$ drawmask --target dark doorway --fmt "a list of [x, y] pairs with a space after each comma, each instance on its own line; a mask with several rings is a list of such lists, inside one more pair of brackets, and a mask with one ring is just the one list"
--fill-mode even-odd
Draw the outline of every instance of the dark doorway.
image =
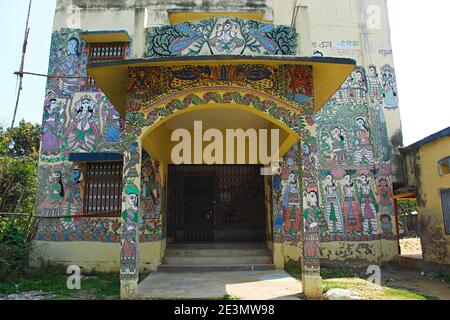
[[184, 241], [189, 242], [212, 242], [214, 239], [214, 226], [213, 222], [214, 198], [213, 199], [214, 191], [214, 177], [202, 176], [185, 176], [183, 180], [183, 192], [184, 230]]
[[185, 242], [210, 243], [247, 242], [264, 242], [266, 238], [266, 215], [264, 185], [264, 178], [261, 174], [261, 166], [253, 165], [184, 165], [180, 166], [170, 165], [169, 169], [168, 192], [168, 242], [187, 243]]

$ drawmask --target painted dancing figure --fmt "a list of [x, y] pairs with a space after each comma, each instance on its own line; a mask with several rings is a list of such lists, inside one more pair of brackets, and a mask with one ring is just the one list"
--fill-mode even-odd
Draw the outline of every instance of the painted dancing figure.
[[382, 105], [383, 103], [383, 91], [382, 86], [379, 79], [377, 70], [375, 65], [370, 65], [368, 69], [369, 69], [368, 80], [367, 78], [369, 95], [370, 100], [373, 105], [377, 103], [378, 105]]
[[361, 190], [360, 199], [361, 213], [363, 217], [363, 234], [366, 235], [373, 234], [377, 234], [378, 228], [378, 224], [377, 215], [378, 209], [376, 200], [369, 182], [367, 175], [363, 174], [361, 177]]
[[300, 221], [301, 217], [300, 210], [300, 197], [299, 190], [297, 184], [297, 179], [295, 173], [291, 173], [289, 176], [289, 181], [285, 192], [284, 199], [284, 219], [285, 223], [284, 228], [284, 232], [292, 236], [297, 235], [300, 229]]
[[52, 98], [46, 99], [44, 109], [42, 139], [42, 144], [41, 151], [43, 155], [58, 155], [60, 152], [60, 143], [58, 137], [58, 126], [59, 114], [58, 109], [57, 102], [56, 98]]
[[326, 196], [326, 219], [328, 226], [328, 230], [330, 234], [337, 233], [343, 233], [342, 212], [340, 201], [338, 195], [336, 191], [337, 189], [333, 177], [330, 173], [326, 178], [326, 184], [325, 188]]
[[396, 83], [395, 74], [393, 68], [388, 65], [384, 65], [381, 71], [382, 75], [382, 79], [384, 94], [383, 92], [384, 102], [384, 107], [387, 109], [394, 109], [398, 108], [398, 99]]
[[342, 129], [335, 127], [331, 132], [332, 137], [330, 142], [331, 146], [332, 158], [335, 161], [343, 162], [347, 160], [348, 158], [348, 153], [346, 147], [346, 143], [345, 138], [342, 132]]
[[353, 183], [349, 174], [344, 177], [344, 183], [343, 190], [344, 194], [343, 209], [345, 230], [347, 234], [352, 234], [361, 232], [360, 207], [353, 187]]
[[374, 154], [372, 149], [372, 145], [370, 141], [370, 133], [368, 127], [366, 126], [366, 122], [361, 116], [356, 119], [357, 128], [356, 137], [356, 145], [354, 153], [355, 160], [355, 164], [361, 164], [362, 161], [366, 160], [371, 165], [374, 161]]

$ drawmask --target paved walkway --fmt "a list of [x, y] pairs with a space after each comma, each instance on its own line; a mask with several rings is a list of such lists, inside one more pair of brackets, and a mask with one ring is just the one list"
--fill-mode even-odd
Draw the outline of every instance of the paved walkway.
[[300, 281], [295, 279], [282, 270], [273, 270], [269, 271], [218, 272], [198, 273], [167, 273], [155, 272], [139, 284], [140, 299], [222, 299], [226, 295], [237, 297], [243, 300], [288, 300], [297, 299], [302, 290]]

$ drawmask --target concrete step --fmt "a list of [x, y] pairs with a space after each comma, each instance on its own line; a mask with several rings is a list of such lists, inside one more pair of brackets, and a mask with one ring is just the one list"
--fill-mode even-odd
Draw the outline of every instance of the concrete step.
[[181, 257], [179, 256], [187, 257], [208, 257], [212, 256], [217, 257], [227, 256], [225, 257], [234, 256], [263, 256], [270, 255], [268, 249], [250, 249], [252, 248], [244, 249], [238, 249], [234, 248], [224, 249], [226, 248], [220, 249], [177, 249], [170, 247], [166, 249], [165, 257]]
[[238, 249], [236, 250], [257, 249], [267, 249], [267, 245], [264, 243], [187, 243], [181, 244], [169, 244], [167, 249], [186, 250], [208, 249], [212, 250], [213, 249], [227, 249], [231, 250]]
[[250, 256], [168, 256], [166, 255], [163, 259], [163, 264], [174, 265], [190, 265], [194, 266], [213, 265], [250, 265], [269, 264], [273, 263], [272, 258], [269, 254], [264, 255]]
[[191, 273], [214, 272], [221, 272], [244, 271], [260, 271], [275, 270], [275, 266], [272, 264], [238, 265], [202, 265], [198, 266], [188, 265], [174, 265], [164, 264], [159, 266], [158, 272], [167, 273]]

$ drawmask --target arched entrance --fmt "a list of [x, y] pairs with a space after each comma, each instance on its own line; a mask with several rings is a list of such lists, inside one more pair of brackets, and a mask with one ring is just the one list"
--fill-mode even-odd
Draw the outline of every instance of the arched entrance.
[[[142, 135], [142, 145], [151, 158], [157, 160], [166, 173], [163, 180], [167, 190], [166, 231], [167, 243], [194, 242], [212, 243], [237, 242], [255, 242], [266, 243], [273, 235], [271, 216], [270, 190], [271, 172], [265, 173], [264, 168], [269, 169], [270, 163], [260, 157], [268, 157], [277, 152], [283, 157], [284, 152], [281, 148], [288, 149], [298, 141], [299, 137], [285, 125], [267, 116], [261, 111], [235, 104], [214, 104], [189, 107], [166, 118], [150, 128]], [[189, 152], [189, 157], [184, 155], [182, 164], [174, 158], [173, 151], [186, 141], [172, 141], [178, 130], [185, 130], [189, 140], [185, 152]], [[243, 134], [243, 138], [239, 138], [239, 133]], [[271, 140], [276, 136], [277, 141]]]
[[[136, 228], [142, 229], [139, 225], [140, 220], [146, 220], [145, 199], [140, 198], [140, 204], [133, 204], [134, 194], [148, 194], [143, 183], [146, 177], [144, 161], [147, 157], [158, 163], [160, 187], [156, 193], [167, 192], [161, 199], [161, 238], [165, 240], [165, 244], [190, 242], [201, 243], [257, 242], [272, 250], [270, 265], [274, 263], [277, 247], [273, 245], [274, 229], [271, 188], [272, 180], [271, 162], [266, 160], [276, 153], [281, 157], [294, 145], [298, 143], [300, 137], [292, 128], [299, 130], [303, 119], [299, 111], [287, 110], [279, 105], [281, 101], [271, 98], [264, 99], [256, 93], [240, 92], [235, 88], [231, 91], [222, 87], [220, 91], [197, 89], [196, 98], [189, 91], [176, 93], [184, 103], [181, 108], [171, 108], [175, 99], [164, 99], [154, 106], [128, 113], [122, 138], [125, 150], [125, 162], [124, 179], [128, 185], [123, 196], [126, 200], [125, 227], [130, 220], [138, 221]], [[172, 141], [177, 130], [181, 130], [187, 134], [189, 155], [182, 164], [173, 159], [173, 151], [181, 141]], [[123, 277], [129, 274], [132, 259], [129, 255], [126, 233], [122, 245], [122, 282], [133, 282]], [[139, 233], [136, 238], [135, 275], [137, 271], [139, 255], [137, 248]], [[208, 161], [207, 154], [213, 156], [214, 162]], [[211, 152], [211, 144], [215, 144], [215, 150]], [[297, 194], [298, 206], [301, 197]], [[138, 213], [128, 214], [136, 209]], [[238, 133], [244, 134], [242, 140]], [[300, 177], [296, 171], [296, 179]], [[164, 114], [157, 111], [164, 110]]]
[[[265, 177], [265, 185], [271, 192], [268, 198], [272, 203], [267, 212], [267, 223], [272, 241], [270, 245], [275, 265], [281, 269], [287, 256], [282, 253], [286, 241], [297, 243], [288, 250], [294, 250], [302, 262], [304, 292], [308, 295], [308, 287], [312, 288], [310, 296], [320, 296], [322, 290], [316, 285], [320, 280], [317, 235], [309, 230], [303, 235], [303, 199], [301, 168], [301, 138], [306, 122], [302, 115], [313, 115], [335, 91], [354, 67], [354, 62], [327, 58], [298, 58], [246, 57], [239, 60], [220, 56], [198, 59], [187, 57], [131, 61], [125, 64], [109, 64], [93, 67], [90, 73], [118, 109], [124, 120], [124, 126], [121, 132], [121, 143], [124, 156], [123, 219], [123, 232], [121, 238], [121, 298], [137, 297], [139, 268], [139, 242], [154, 239], [163, 240], [157, 251], [164, 252], [167, 222], [164, 218], [166, 210], [168, 177], [172, 145], [168, 138], [173, 130], [188, 120], [193, 110], [207, 112], [202, 116], [207, 124], [201, 131], [213, 126], [213, 118], [223, 124], [228, 119], [242, 119], [231, 110], [240, 110], [251, 114], [249, 122], [262, 123], [269, 129], [281, 129], [278, 137], [280, 156], [285, 154], [281, 175]], [[161, 231], [157, 235], [140, 234], [151, 229], [158, 229], [154, 221], [147, 226], [142, 220], [155, 219], [151, 214], [149, 218], [143, 210], [142, 191], [152, 201], [155, 214], [160, 213]], [[250, 157], [245, 156], [238, 165], [259, 164], [260, 158], [252, 162]], [[209, 164], [195, 158], [195, 152], [189, 156], [195, 165]], [[145, 181], [150, 171], [153, 180]], [[200, 149], [204, 152], [201, 140]], [[233, 158], [238, 159], [237, 151]]]

